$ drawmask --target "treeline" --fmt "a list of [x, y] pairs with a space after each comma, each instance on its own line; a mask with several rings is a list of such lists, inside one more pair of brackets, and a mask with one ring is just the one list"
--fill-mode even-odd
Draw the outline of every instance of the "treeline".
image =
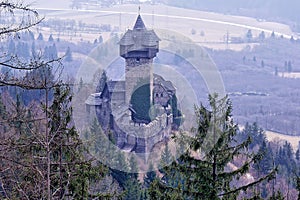
[[[73, 60], [72, 56], [72, 52], [69, 46], [66, 48], [62, 54], [59, 50], [63, 50], [62, 48], [58, 49], [57, 44], [61, 44], [59, 38], [54, 39], [51, 33], [48, 38], [44, 38], [43, 34], [39, 33], [36, 37], [32, 31], [23, 31], [16, 34], [16, 35], [7, 37], [1, 43], [2, 47], [1, 48], [3, 53], [0, 59], [0, 61], [2, 64], [0, 71], [4, 79], [9, 79], [9, 77], [19, 78], [20, 77], [24, 77], [24, 79], [31, 80], [37, 83], [41, 81], [41, 77], [48, 76], [53, 79], [55, 79], [49, 70], [40, 66], [35, 70], [27, 70], [23, 68], [29, 63], [33, 69], [35, 65], [52, 65], [52, 67], [59, 68], [61, 73], [63, 67], [59, 67], [62, 63], [66, 64]], [[12, 85], [8, 88], [5, 84], [0, 90], [0, 91], [9, 93], [16, 101], [16, 96], [17, 94], [26, 107], [31, 101], [36, 100], [40, 100], [44, 94], [44, 91], [34, 90], [28, 90]], [[20, 66], [16, 68], [21, 70], [15, 70], [14, 66]], [[59, 52], [61, 57], [64, 57], [59, 59]]]

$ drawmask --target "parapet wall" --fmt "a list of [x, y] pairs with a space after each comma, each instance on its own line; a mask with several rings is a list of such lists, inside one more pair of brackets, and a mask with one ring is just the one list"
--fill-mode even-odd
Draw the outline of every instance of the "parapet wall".
[[168, 115], [165, 113], [156, 118], [148, 124], [139, 124], [132, 122], [128, 124], [119, 124], [120, 128], [125, 132], [127, 140], [125, 143], [136, 147], [134, 149], [136, 153], [143, 153], [151, 151], [151, 150], [155, 144], [161, 141], [166, 137], [169, 137], [169, 134], [171, 130], [171, 126], [173, 117], [172, 114]]
[[169, 116], [165, 113], [160, 116], [157, 117], [148, 124], [143, 124], [135, 123], [132, 121], [128, 124], [119, 124], [120, 128], [126, 133], [136, 137], [139, 138], [147, 138], [152, 136], [155, 135], [168, 126], [171, 121], [168, 119], [173, 117], [170, 114]]

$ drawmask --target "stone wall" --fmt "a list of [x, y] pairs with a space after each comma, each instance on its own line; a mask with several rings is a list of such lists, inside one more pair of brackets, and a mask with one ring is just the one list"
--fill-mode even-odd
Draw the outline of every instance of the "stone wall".
[[152, 101], [153, 81], [152, 60], [153, 59], [148, 59], [142, 58], [138, 61], [134, 58], [128, 58], [126, 61], [126, 69], [125, 78], [126, 84], [125, 82], [126, 95], [125, 100], [126, 98], [126, 104], [129, 105], [131, 97], [134, 91], [134, 90], [143, 85], [150, 84], [150, 95], [149, 93], [150, 102]]
[[[118, 125], [122, 131], [126, 133], [125, 139], [128, 140], [124, 143], [129, 143], [134, 146], [135, 146], [135, 151], [138, 153], [142, 153], [150, 151], [155, 144], [163, 140], [164, 138], [169, 136], [169, 134], [168, 134], [171, 130], [172, 118], [173, 118], [172, 114], [168, 115], [165, 113], [160, 116], [159, 116], [148, 124], [139, 124], [131, 122], [132, 123], [126, 124], [120, 124]], [[118, 138], [122, 140], [125, 138]], [[135, 144], [131, 143], [135, 142]]]
[[[129, 145], [137, 153], [141, 153], [150, 152], [154, 145], [168, 137], [171, 132], [171, 127], [173, 122], [173, 118], [172, 114], [164, 113], [157, 117], [148, 124], [139, 124], [132, 121], [129, 122], [129, 119], [124, 121], [119, 117], [120, 121], [115, 121], [115, 116], [112, 115], [110, 105], [107, 101], [107, 105], [97, 106], [93, 106], [87, 107], [89, 115], [89, 120], [92, 121], [91, 116], [97, 116], [98, 120], [102, 127], [105, 132], [109, 130], [113, 131], [118, 147], [122, 148]], [[111, 120], [113, 124], [110, 123]]]
[[158, 104], [163, 106], [167, 106], [168, 104], [169, 99], [170, 101], [170, 97], [168, 93], [162, 86], [158, 85], [156, 85], [153, 90], [153, 94], [154, 104]]

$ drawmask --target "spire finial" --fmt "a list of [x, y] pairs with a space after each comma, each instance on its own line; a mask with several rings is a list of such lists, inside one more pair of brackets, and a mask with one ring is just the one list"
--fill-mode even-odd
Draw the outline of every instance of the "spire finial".
[[141, 7], [139, 5], [138, 10], [138, 15], [140, 15], [140, 13]]

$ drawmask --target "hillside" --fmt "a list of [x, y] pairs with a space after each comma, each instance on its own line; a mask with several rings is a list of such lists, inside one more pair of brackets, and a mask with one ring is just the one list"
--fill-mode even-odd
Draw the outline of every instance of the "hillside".
[[[282, 35], [288, 38], [292, 35], [296, 36], [287, 25], [273, 22], [259, 21], [255, 18], [227, 15], [210, 12], [197, 11], [161, 5], [150, 5], [146, 4], [141, 6], [141, 13], [146, 24], [150, 27], [156, 29], [167, 29], [174, 30], [190, 37], [196, 42], [206, 46], [217, 48], [224, 48], [223, 44], [217, 44], [224, 42], [226, 36], [233, 37], [245, 37], [246, 33], [251, 28], [254, 36], [258, 36], [261, 31], [265, 31], [267, 37], [274, 31], [277, 35]], [[46, 21], [51, 19], [72, 20], [83, 23], [99, 25], [104, 24], [109, 24], [111, 28], [117, 30], [121, 33], [131, 26], [138, 12], [138, 6], [135, 4], [116, 5], [112, 7], [108, 8], [91, 7], [89, 10], [72, 10], [65, 2], [62, 7], [58, 8], [61, 3], [51, 5], [41, 2], [34, 4], [38, 9], [40, 13], [46, 17]], [[231, 47], [241, 49], [241, 45], [235, 44]], [[54, 35], [56, 31], [51, 30]]]
[[[157, 29], [168, 29], [191, 38], [195, 43], [205, 47], [221, 72], [226, 90], [231, 96], [234, 107], [234, 114], [237, 121], [242, 124], [248, 121], [252, 122], [258, 121], [262, 127], [296, 136], [300, 131], [300, 126], [295, 123], [298, 119], [299, 104], [295, 100], [300, 92], [298, 91], [299, 79], [285, 78], [279, 75], [275, 77], [275, 70], [280, 74], [288, 72], [285, 63], [291, 62], [293, 73], [300, 71], [299, 46], [298, 42], [292, 43], [288, 39], [294, 34], [287, 25], [272, 22], [260, 21], [255, 18], [229, 15], [178, 8], [162, 5], [141, 5], [141, 13], [147, 26]], [[70, 42], [76, 63], [80, 64], [93, 46], [92, 43], [101, 36], [106, 40], [115, 34], [122, 34], [127, 28], [131, 28], [137, 14], [137, 5], [118, 5], [108, 8], [91, 8], [87, 10], [71, 10], [68, 2], [50, 4], [45, 1], [34, 4], [45, 17], [45, 21], [38, 30], [42, 32], [47, 39], [50, 34], [55, 38], [59, 38]], [[238, 37], [245, 40], [248, 29], [252, 30], [253, 38], [257, 38], [261, 32], [265, 31], [265, 41], [246, 42], [226, 43], [226, 38]], [[273, 29], [277, 37], [283, 35], [286, 39], [268, 39]], [[242, 93], [254, 93], [263, 94], [263, 96], [235, 95]], [[60, 54], [63, 55], [67, 45], [57, 45], [61, 50]], [[197, 87], [195, 78], [189, 76], [195, 89]], [[198, 93], [198, 99], [206, 99], [206, 95]], [[81, 46], [87, 44], [91, 47], [86, 49]], [[78, 66], [72, 69], [72, 75]]]

